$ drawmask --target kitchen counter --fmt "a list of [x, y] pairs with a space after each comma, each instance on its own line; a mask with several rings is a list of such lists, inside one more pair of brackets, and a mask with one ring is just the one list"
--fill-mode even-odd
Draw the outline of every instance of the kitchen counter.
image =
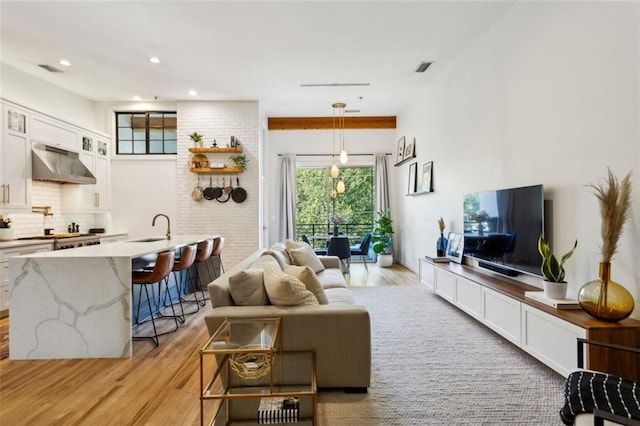
[[133, 240], [18, 256], [10, 258], [10, 359], [46, 359], [131, 357], [132, 352], [132, 327], [131, 318], [132, 304], [131, 283], [132, 261], [137, 258], [199, 242], [218, 235], [174, 235], [170, 241], [160, 237]]
[[[53, 240], [51, 239], [34, 238], [28, 237], [28, 239], [17, 239], [6, 241], [0, 241], [0, 249], [11, 248], [15, 248], [19, 247], [32, 245], [37, 244], [53, 244]], [[128, 235], [125, 233], [106, 233], [102, 234], [95, 234], [97, 238], [101, 238], [124, 235], [122, 236]]]

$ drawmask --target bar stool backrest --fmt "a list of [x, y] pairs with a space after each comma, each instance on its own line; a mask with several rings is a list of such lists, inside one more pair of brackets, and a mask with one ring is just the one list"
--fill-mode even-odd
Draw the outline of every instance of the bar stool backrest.
[[181, 271], [186, 269], [190, 267], [194, 262], [196, 255], [197, 248], [197, 244], [193, 244], [182, 247], [182, 251], [179, 261], [173, 266], [173, 271]]
[[216, 237], [214, 241], [214, 248], [213, 246], [212, 256], [220, 256], [221, 253], [224, 246], [224, 242], [225, 238], [223, 237]]
[[212, 239], [208, 239], [203, 241], [198, 244], [198, 248], [195, 259], [195, 262], [203, 262], [211, 256], [213, 250], [213, 246], [214, 240]]
[[151, 273], [142, 275], [138, 274], [133, 274], [133, 282], [141, 284], [148, 283], [154, 283], [159, 282], [166, 278], [171, 272], [173, 268], [175, 255], [175, 250], [169, 250], [158, 254], [153, 271]]

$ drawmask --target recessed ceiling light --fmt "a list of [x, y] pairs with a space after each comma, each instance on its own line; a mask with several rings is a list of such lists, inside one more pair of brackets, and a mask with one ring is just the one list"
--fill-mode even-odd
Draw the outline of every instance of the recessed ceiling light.
[[159, 64], [160, 62], [159, 58], [155, 57], [153, 57], [149, 58], [149, 60], [150, 62], [155, 64]]
[[191, 96], [196, 96], [198, 95], [197, 91], [196, 91], [192, 89], [193, 90], [189, 90], [188, 94]]
[[67, 66], [67, 67], [71, 66], [71, 65], [70, 61], [69, 61], [65, 59], [61, 59], [59, 62], [60, 65]]
[[133, 96], [133, 100], [136, 101], [141, 101], [141, 97], [139, 96]]

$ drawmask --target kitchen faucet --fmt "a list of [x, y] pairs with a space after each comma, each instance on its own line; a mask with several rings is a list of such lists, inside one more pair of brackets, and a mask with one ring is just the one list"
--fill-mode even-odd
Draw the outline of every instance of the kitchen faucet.
[[165, 214], [156, 214], [153, 219], [152, 224], [152, 226], [155, 226], [155, 222], [158, 217], [161, 216], [165, 217], [167, 220], [167, 229], [166, 236], [167, 240], [170, 240], [171, 238], [170, 222], [170, 218]]

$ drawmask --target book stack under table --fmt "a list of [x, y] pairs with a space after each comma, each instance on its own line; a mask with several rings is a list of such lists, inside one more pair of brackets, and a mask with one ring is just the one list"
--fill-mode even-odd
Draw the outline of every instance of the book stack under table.
[[222, 425], [248, 425], [294, 423], [301, 425], [316, 425], [317, 391], [315, 368], [315, 353], [311, 351], [281, 351], [279, 336], [280, 318], [263, 318], [259, 319], [227, 319], [200, 351], [201, 371], [201, 424]]

